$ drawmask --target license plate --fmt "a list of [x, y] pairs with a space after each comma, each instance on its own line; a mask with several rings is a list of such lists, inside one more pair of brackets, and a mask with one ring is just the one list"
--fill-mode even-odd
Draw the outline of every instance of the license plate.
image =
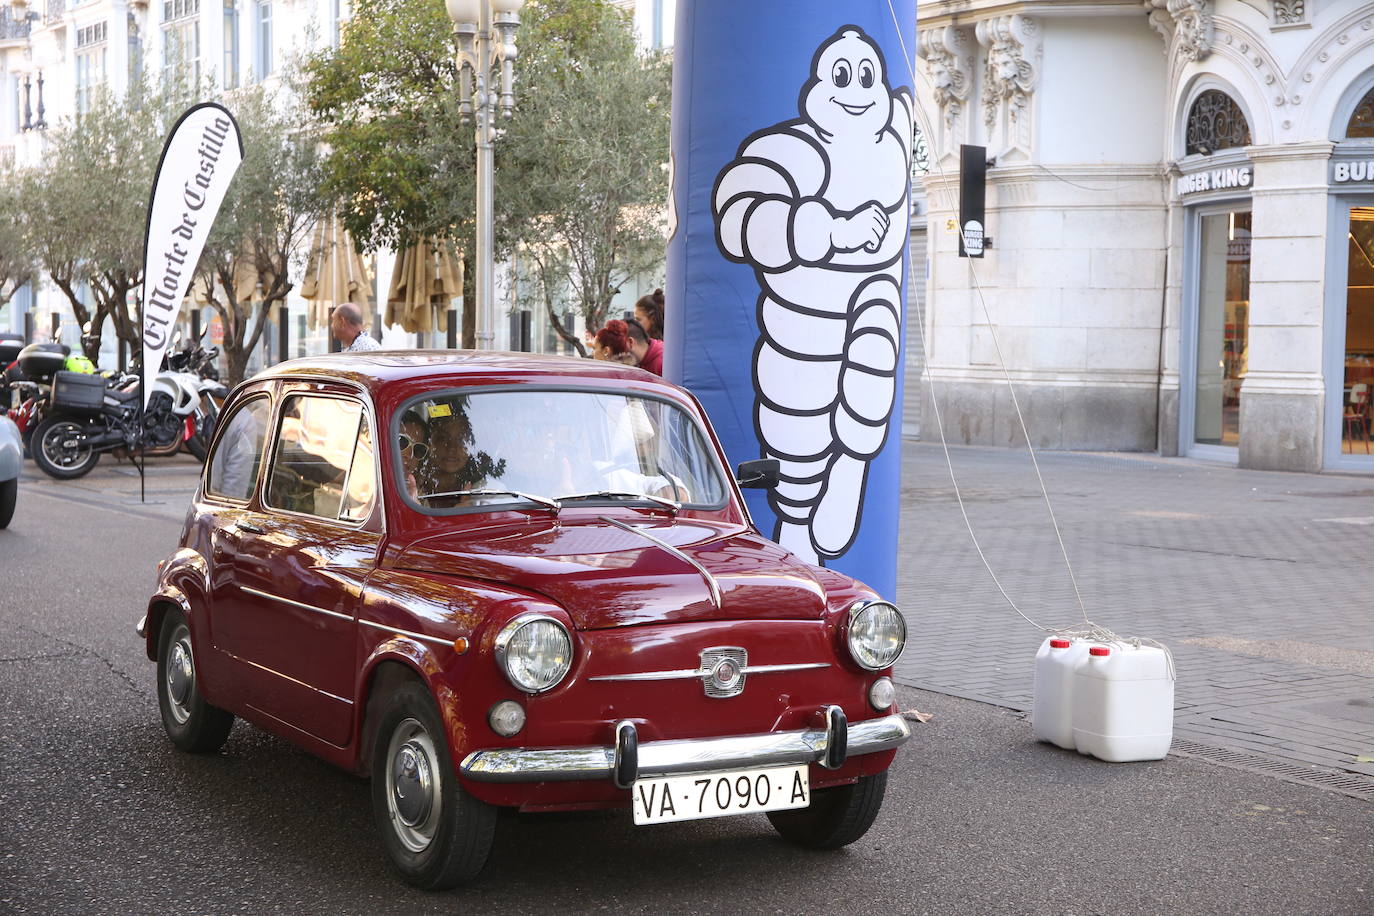
[[743, 770], [639, 779], [631, 787], [635, 825], [663, 823], [807, 807], [809, 803], [808, 769], [806, 765], [788, 767]]

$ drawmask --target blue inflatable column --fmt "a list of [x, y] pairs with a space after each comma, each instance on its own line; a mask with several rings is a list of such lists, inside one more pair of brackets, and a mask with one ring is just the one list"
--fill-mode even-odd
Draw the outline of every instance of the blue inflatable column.
[[703, 401], [732, 463], [764, 456], [780, 460], [783, 480], [774, 491], [749, 491], [750, 509], [759, 527], [800, 556], [863, 580], [885, 597], [894, 598], [900, 486], [902, 347], [909, 228], [915, 2], [835, 3], [831, 0], [681, 0], [675, 34], [672, 140], [673, 186], [666, 311], [666, 374]]

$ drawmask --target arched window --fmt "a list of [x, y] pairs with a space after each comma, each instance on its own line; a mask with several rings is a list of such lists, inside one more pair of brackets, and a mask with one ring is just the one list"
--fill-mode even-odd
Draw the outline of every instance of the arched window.
[[1191, 107], [1187, 121], [1186, 153], [1208, 155], [1222, 149], [1247, 146], [1252, 143], [1249, 125], [1240, 107], [1230, 96], [1218, 90], [1210, 89], [1200, 94]]
[[1371, 88], [1360, 101], [1351, 117], [1347, 127], [1346, 138], [1374, 138], [1374, 88]]

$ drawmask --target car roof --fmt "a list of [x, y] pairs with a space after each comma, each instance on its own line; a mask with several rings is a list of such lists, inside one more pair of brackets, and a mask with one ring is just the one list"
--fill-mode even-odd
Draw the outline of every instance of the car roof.
[[403, 382], [406, 387], [431, 388], [451, 385], [528, 383], [551, 382], [573, 384], [590, 380], [631, 383], [638, 387], [676, 388], [652, 373], [619, 363], [583, 358], [493, 351], [404, 349], [332, 353], [284, 361], [259, 373], [252, 381], [300, 378], [331, 379], [364, 387], [374, 392]]

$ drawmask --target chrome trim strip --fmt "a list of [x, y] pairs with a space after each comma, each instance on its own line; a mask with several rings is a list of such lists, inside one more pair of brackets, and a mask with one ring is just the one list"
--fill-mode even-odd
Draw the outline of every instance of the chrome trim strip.
[[[353, 617], [344, 614], [268, 593], [245, 586], [240, 586], [243, 591], [259, 596], [350, 622], [354, 621]], [[377, 629], [452, 648], [454, 640], [432, 636], [387, 625], [359, 618], [356, 623]]]
[[[825, 758], [827, 747], [826, 728], [797, 731], [701, 739], [663, 740], [639, 743], [637, 777], [674, 775], [721, 770], [817, 763]], [[460, 764], [461, 774], [475, 781], [503, 783], [611, 779], [615, 776], [616, 746], [554, 748], [505, 748], [471, 751]], [[900, 715], [892, 715], [847, 725], [847, 756], [851, 757], [899, 748], [910, 736], [910, 728]]]
[[272, 594], [246, 586], [240, 586], [241, 590], [247, 593], [329, 616], [351, 622], [355, 619], [352, 616], [329, 610], [291, 599]]
[[587, 679], [591, 681], [641, 681], [687, 679], [697, 679], [709, 673], [698, 669], [679, 669], [671, 670], [614, 675], [596, 676]]
[[358, 622], [363, 625], [388, 632], [398, 634], [448, 647], [453, 649], [453, 640], [427, 635], [359, 618]]
[[747, 665], [741, 670], [745, 674], [757, 674], [826, 668], [830, 667], [830, 663], [796, 663], [794, 664], [764, 665]]
[[[699, 669], [681, 669], [614, 675], [595, 676], [587, 679], [591, 681], [640, 681], [690, 679], [701, 678], [711, 674], [710, 670]], [[742, 675], [771, 673], [826, 668], [830, 667], [830, 663], [795, 663], [793, 664], [761, 665], [746, 665], [741, 670]]]
[[599, 519], [622, 529], [641, 536], [668, 551], [694, 568], [706, 582], [715, 606], [719, 610], [722, 604], [718, 583], [704, 566], [678, 548], [640, 529], [623, 522], [602, 515]]
[[256, 668], [326, 697], [352, 706], [355, 702], [351, 699], [335, 695], [276, 670], [231, 653], [224, 653], [241, 663]]

